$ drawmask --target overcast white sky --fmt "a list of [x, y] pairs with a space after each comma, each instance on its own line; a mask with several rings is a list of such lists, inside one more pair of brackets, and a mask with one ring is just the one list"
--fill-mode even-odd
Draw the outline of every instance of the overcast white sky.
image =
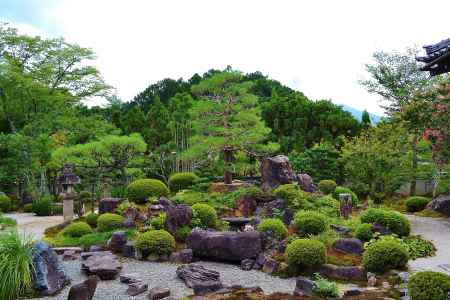
[[49, 36], [63, 36], [68, 40], [94, 49], [98, 57], [97, 64], [108, 83], [116, 88], [119, 96], [125, 100], [129, 100], [148, 85], [166, 77], [177, 78], [181, 77], [188, 78], [195, 73], [202, 73], [212, 68], [223, 69], [228, 65], [245, 72], [260, 71], [304, 93], [312, 99], [330, 99], [336, 103], [343, 103], [358, 109], [367, 109], [371, 112], [381, 114], [378, 97], [368, 94], [356, 82], [365, 75], [364, 64], [370, 62], [372, 53], [378, 50], [403, 50], [407, 47], [437, 42], [450, 36], [450, 0], [421, 1], [385, 0], [370, 1], [358, 0], [316, 0], [312, 1], [264, 0], [97, 0], [0, 0], [0, 20], [8, 21], [30, 33], [40, 32]]

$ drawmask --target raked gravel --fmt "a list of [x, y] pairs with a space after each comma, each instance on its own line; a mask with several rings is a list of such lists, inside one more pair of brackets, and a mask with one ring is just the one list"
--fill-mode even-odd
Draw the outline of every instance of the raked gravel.
[[[271, 276], [260, 271], [243, 271], [238, 266], [227, 264], [211, 262], [196, 262], [207, 268], [220, 272], [222, 281], [224, 285], [240, 285], [246, 287], [260, 286], [266, 294], [277, 292], [293, 293], [295, 286], [295, 278], [283, 279]], [[123, 265], [122, 274], [131, 273], [137, 273], [144, 282], [148, 284], [149, 290], [155, 286], [168, 287], [171, 291], [171, 295], [179, 299], [185, 296], [193, 294], [193, 291], [185, 286], [184, 282], [176, 277], [176, 270], [179, 265], [168, 263], [157, 263], [127, 259], [121, 259]], [[108, 281], [99, 281], [95, 295], [93, 300], [147, 299], [148, 291], [135, 297], [131, 297], [126, 294], [127, 284], [120, 283], [118, 277], [116, 280]], [[62, 262], [72, 280], [72, 285], [81, 282], [87, 278], [81, 271], [81, 260]], [[54, 297], [35, 298], [38, 299], [66, 300], [70, 286]]]

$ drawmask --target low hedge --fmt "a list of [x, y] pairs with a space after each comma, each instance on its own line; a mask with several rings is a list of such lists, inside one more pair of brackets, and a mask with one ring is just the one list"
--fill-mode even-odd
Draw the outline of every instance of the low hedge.
[[170, 190], [175, 193], [181, 190], [190, 188], [199, 178], [197, 175], [191, 172], [183, 172], [181, 173], [176, 173], [170, 176], [168, 183]]
[[304, 236], [311, 235], [315, 235], [319, 234], [323, 232], [327, 229], [327, 218], [324, 214], [313, 211], [299, 211], [294, 217], [292, 224], [294, 229], [299, 235]]
[[429, 202], [431, 200], [425, 197], [418, 196], [414, 196], [408, 198], [405, 203], [407, 211], [410, 212], [418, 212], [424, 210]]
[[87, 223], [83, 222], [74, 222], [65, 227], [61, 233], [62, 235], [72, 237], [79, 237], [83, 236], [87, 234], [93, 233], [93, 231], [91, 227]]
[[288, 231], [285, 225], [280, 219], [273, 218], [269, 218], [267, 219], [263, 219], [259, 225], [258, 226], [258, 231], [265, 232], [272, 232], [277, 238], [281, 239], [285, 238], [288, 234]]
[[412, 275], [409, 279], [408, 286], [409, 295], [411, 300], [448, 300], [450, 292], [450, 276], [443, 273], [430, 271], [423, 271]]
[[316, 240], [304, 239], [296, 239], [289, 244], [286, 249], [285, 254], [285, 258], [287, 263], [292, 267], [298, 270], [305, 269], [303, 268], [310, 269], [318, 267], [326, 263], [326, 246], [321, 242]]
[[408, 261], [409, 257], [408, 251], [403, 245], [398, 242], [394, 240], [380, 240], [370, 244], [367, 248], [363, 254], [363, 265], [366, 271], [372, 272], [383, 273], [389, 270], [393, 269], [397, 269], [405, 267]]
[[337, 186], [336, 182], [332, 180], [321, 180], [318, 184], [318, 189], [326, 195], [333, 193]]
[[168, 232], [164, 230], [151, 230], [139, 235], [138, 235], [135, 241], [135, 246], [137, 250], [141, 252], [144, 256], [153, 255], [170, 255], [175, 249], [175, 240], [173, 236]]
[[116, 214], [109, 213], [105, 213], [105, 214], [100, 215], [97, 220], [97, 229], [100, 233], [101, 232], [111, 231], [119, 228], [122, 227], [122, 223], [125, 219], [121, 216]]
[[132, 201], [142, 204], [146, 202], [149, 197], [153, 197], [168, 196], [169, 192], [168, 188], [162, 181], [155, 179], [141, 179], [133, 182], [128, 185], [127, 190], [127, 197]]

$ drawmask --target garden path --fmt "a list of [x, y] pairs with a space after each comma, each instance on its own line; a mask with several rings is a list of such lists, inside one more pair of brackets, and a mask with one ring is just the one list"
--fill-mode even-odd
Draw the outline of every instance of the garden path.
[[412, 261], [409, 264], [411, 271], [429, 270], [443, 272], [450, 275], [450, 219], [422, 217], [411, 215], [406, 215], [411, 222], [412, 235], [421, 235], [423, 238], [433, 242], [437, 250], [436, 255], [432, 257], [422, 258]]
[[45, 229], [49, 227], [54, 226], [63, 222], [63, 216], [52, 216], [40, 217], [36, 216], [32, 213], [11, 213], [4, 215], [12, 218], [16, 220], [18, 224], [18, 229], [24, 233], [32, 235], [35, 239], [39, 239], [43, 237]]

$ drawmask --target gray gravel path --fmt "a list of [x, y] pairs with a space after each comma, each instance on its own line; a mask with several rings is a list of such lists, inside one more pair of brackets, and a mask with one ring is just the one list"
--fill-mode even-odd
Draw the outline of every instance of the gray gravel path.
[[450, 219], [422, 217], [411, 215], [406, 215], [411, 222], [412, 234], [417, 235], [421, 235], [423, 238], [433, 242], [437, 250], [436, 255], [432, 257], [422, 258], [409, 262], [410, 270], [414, 271], [429, 270], [443, 272], [450, 275]]
[[32, 213], [11, 213], [4, 215], [16, 220], [18, 224], [18, 229], [21, 231], [31, 235], [36, 239], [39, 239], [43, 237], [45, 229], [49, 227], [57, 225], [63, 222], [63, 216], [52, 216], [40, 217], [36, 216]]
[[[198, 262], [207, 268], [220, 272], [222, 282], [226, 285], [238, 284], [246, 287], [259, 286], [267, 293], [281, 292], [292, 293], [295, 287], [295, 279], [283, 279], [271, 276], [259, 271], [243, 271], [237, 266], [226, 264], [210, 262]], [[122, 259], [123, 266], [122, 273], [138, 273], [143, 281], [147, 283], [150, 289], [157, 286], [168, 287], [171, 289], [172, 295], [178, 298], [192, 294], [192, 289], [187, 288], [184, 283], [176, 277], [176, 269], [179, 265], [167, 263], [154, 263], [150, 262], [126, 259]], [[147, 299], [148, 292], [135, 297], [131, 297], [126, 294], [127, 285], [121, 283], [119, 279], [111, 281], [100, 281], [93, 300], [110, 300], [133, 299], [140, 300]], [[83, 281], [86, 277], [80, 270], [80, 260], [64, 262], [63, 263], [74, 284]], [[60, 294], [53, 297], [38, 298], [42, 300], [66, 300], [69, 289], [67, 286]]]

